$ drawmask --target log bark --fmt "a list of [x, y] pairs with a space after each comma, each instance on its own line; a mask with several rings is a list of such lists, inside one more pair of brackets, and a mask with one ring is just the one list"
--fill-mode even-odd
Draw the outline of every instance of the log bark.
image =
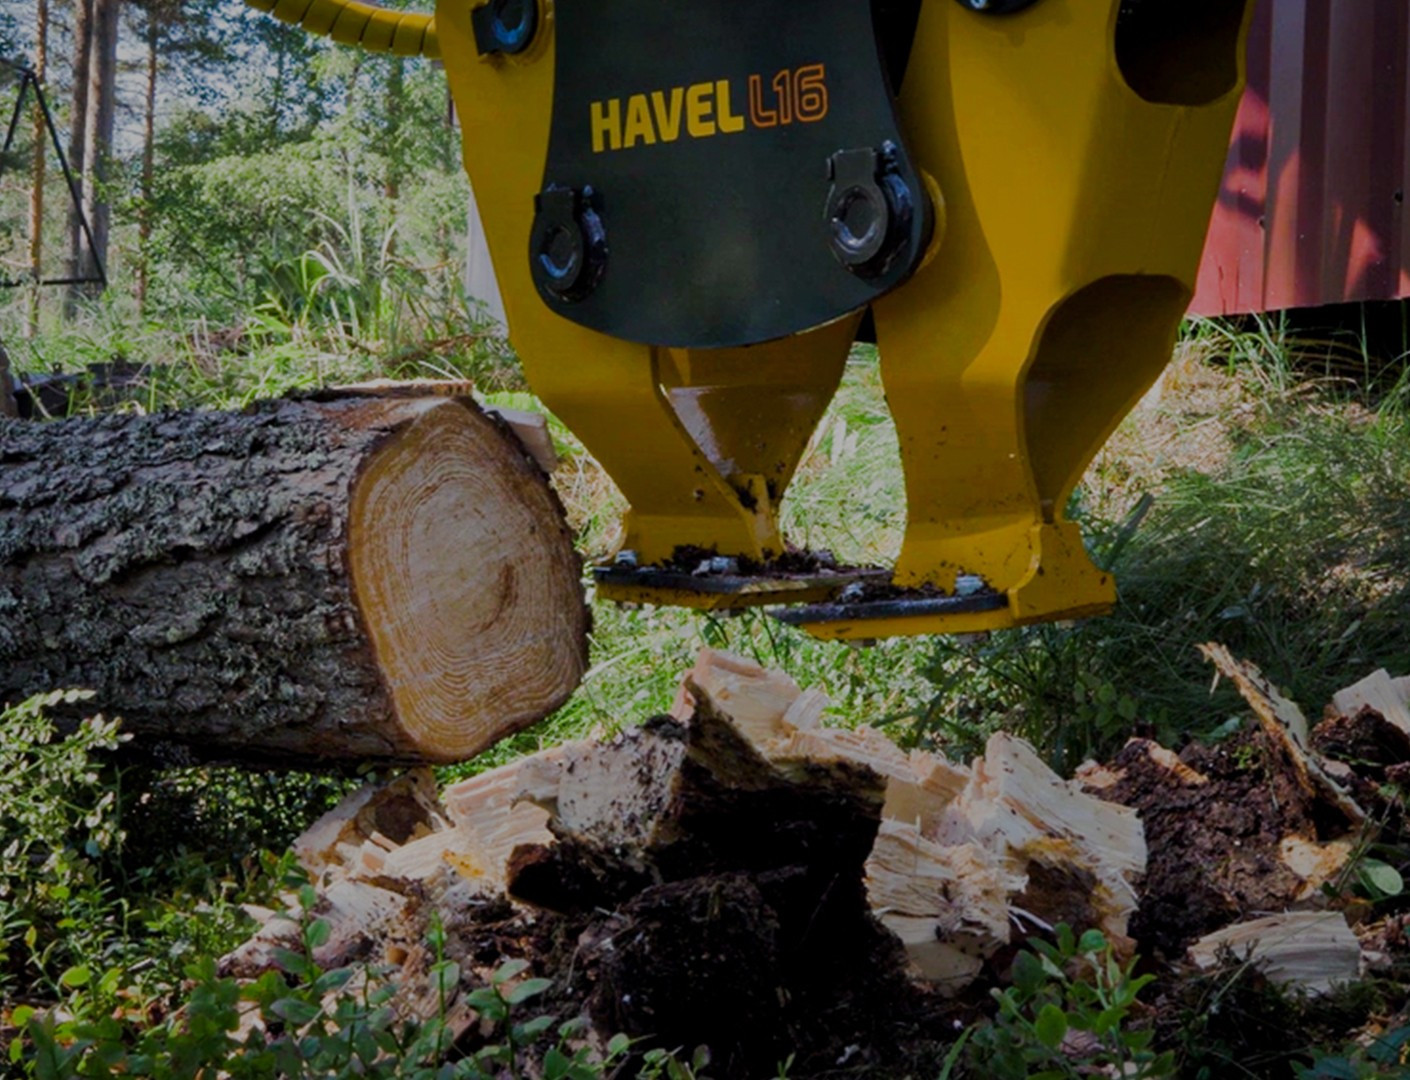
[[61, 686], [95, 690], [90, 708], [121, 716], [138, 749], [176, 760], [213, 759], [277, 765], [362, 761], [439, 762], [463, 760], [551, 712], [571, 694], [585, 669], [587, 624], [579, 565], [555, 495], [509, 430], [462, 398], [357, 399], [265, 403], [244, 414], [198, 413], [111, 416], [46, 424], [0, 422], [0, 702]]

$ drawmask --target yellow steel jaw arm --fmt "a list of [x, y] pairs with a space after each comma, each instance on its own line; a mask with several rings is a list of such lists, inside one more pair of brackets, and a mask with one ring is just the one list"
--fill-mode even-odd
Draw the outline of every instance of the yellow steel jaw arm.
[[[868, 0], [817, 0], [852, 30], [832, 37], [793, 20], [797, 0], [693, 0], [684, 8], [648, 0], [443, 0], [430, 29], [443, 57], [462, 126], [464, 157], [488, 238], [514, 344], [532, 387], [607, 469], [630, 502], [619, 559], [599, 572], [599, 591], [610, 598], [712, 607], [804, 602], [784, 617], [821, 636], [858, 638], [985, 629], [1101, 613], [1114, 602], [1114, 583], [1092, 564], [1064, 507], [1088, 462], [1165, 365], [1190, 294], [1242, 84], [1242, 44], [1252, 0], [917, 0], [867, 40]], [[865, 309], [870, 306], [906, 477], [908, 523], [895, 574], [842, 571], [786, 559], [776, 511], [836, 384]], [[878, 50], [895, 100], [876, 101]], [[720, 215], [719, 237], [700, 227], [695, 215]], [[647, 307], [629, 311], [633, 289]]]

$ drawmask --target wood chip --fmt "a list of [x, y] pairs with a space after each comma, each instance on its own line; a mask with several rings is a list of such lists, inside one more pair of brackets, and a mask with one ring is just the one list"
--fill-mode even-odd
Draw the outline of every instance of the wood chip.
[[1202, 969], [1214, 968], [1222, 956], [1231, 953], [1236, 960], [1248, 960], [1258, 965], [1274, 982], [1299, 987], [1311, 993], [1325, 993], [1334, 986], [1356, 980], [1360, 975], [1361, 951], [1358, 939], [1340, 912], [1290, 912], [1239, 923], [1206, 936], [1190, 947], [1189, 956]]
[[1394, 679], [1382, 668], [1334, 695], [1332, 705], [1336, 712], [1344, 716], [1354, 715], [1361, 707], [1370, 707], [1405, 733], [1410, 735], [1410, 678]]

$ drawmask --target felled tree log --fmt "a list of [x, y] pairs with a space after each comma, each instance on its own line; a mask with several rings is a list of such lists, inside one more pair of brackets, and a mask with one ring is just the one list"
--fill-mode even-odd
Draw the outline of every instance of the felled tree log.
[[557, 502], [540, 471], [505, 427], [465, 399], [359, 397], [328, 401], [273, 401], [241, 414], [202, 412], [109, 416], [47, 424], [0, 422], [0, 702], [63, 686], [96, 691], [85, 707], [121, 716], [136, 745], [178, 760], [195, 757], [280, 765], [362, 760], [444, 762], [462, 760], [557, 708], [575, 688], [585, 667], [587, 618], [576, 557]]

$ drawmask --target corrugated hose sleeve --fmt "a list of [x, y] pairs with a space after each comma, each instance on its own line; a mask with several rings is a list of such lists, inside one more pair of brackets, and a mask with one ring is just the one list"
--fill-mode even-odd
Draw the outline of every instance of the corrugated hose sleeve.
[[439, 58], [440, 52], [433, 15], [421, 13], [397, 11], [355, 0], [244, 0], [250, 7], [272, 14], [282, 21], [298, 25], [310, 33], [329, 37], [341, 44], [355, 45], [373, 52], [390, 52], [397, 55]]

